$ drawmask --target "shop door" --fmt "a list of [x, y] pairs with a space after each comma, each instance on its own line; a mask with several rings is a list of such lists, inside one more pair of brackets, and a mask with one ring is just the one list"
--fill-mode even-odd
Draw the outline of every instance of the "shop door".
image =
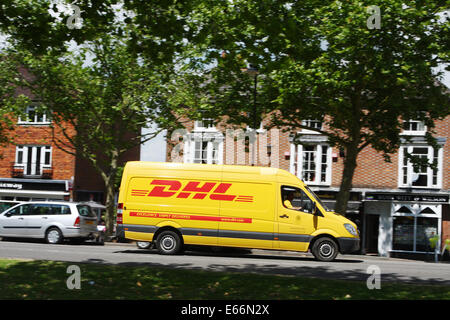
[[366, 253], [378, 253], [378, 248], [379, 226], [379, 215], [367, 215], [366, 217], [367, 221], [366, 234]]

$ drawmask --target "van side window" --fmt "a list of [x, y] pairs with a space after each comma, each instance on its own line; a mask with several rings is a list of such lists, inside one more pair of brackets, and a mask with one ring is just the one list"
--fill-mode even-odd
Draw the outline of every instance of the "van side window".
[[281, 197], [283, 206], [289, 209], [300, 211], [308, 213], [312, 213], [313, 204], [311, 199], [308, 197], [304, 191], [298, 188], [289, 186], [281, 186]]

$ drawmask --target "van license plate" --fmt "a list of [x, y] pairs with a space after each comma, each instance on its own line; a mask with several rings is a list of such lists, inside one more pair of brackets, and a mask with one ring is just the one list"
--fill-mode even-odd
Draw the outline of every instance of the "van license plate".
[[92, 225], [93, 223], [93, 221], [86, 221], [85, 223], [89, 225]]

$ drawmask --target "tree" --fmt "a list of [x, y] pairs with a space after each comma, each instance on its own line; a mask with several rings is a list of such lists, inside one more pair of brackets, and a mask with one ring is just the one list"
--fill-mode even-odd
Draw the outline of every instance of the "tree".
[[[40, 101], [40, 112], [52, 113], [53, 128], [63, 134], [62, 139], [54, 134], [54, 143], [62, 150], [75, 156], [80, 156], [88, 160], [101, 176], [105, 185], [107, 214], [106, 219], [107, 229], [111, 231], [113, 227], [115, 210], [114, 201], [116, 177], [120, 166], [121, 157], [129, 150], [151, 139], [163, 130], [177, 126], [178, 114], [182, 114], [183, 109], [179, 110], [171, 104], [170, 97], [172, 88], [170, 80], [175, 76], [171, 65], [155, 65], [127, 51], [127, 47], [121, 39], [104, 34], [100, 39], [91, 42], [83, 48], [57, 56], [50, 54], [37, 56], [26, 51], [10, 52], [9, 57], [25, 68], [33, 75], [32, 79], [22, 78], [20, 85], [28, 90]], [[150, 123], [157, 124], [159, 129], [143, 135], [141, 129]]]
[[[19, 106], [27, 100], [23, 94], [17, 91], [15, 84], [17, 82], [19, 74], [17, 67], [8, 57], [2, 54], [0, 57], [0, 70], [2, 71], [0, 74], [0, 147], [4, 146], [12, 142], [14, 138], [13, 132], [14, 124], [14, 120], [20, 113], [21, 108]], [[0, 157], [2, 157], [1, 152]]]
[[[31, 81], [22, 77], [17, 85], [29, 89], [41, 101], [40, 112], [52, 112], [55, 128], [64, 132], [64, 139], [55, 141], [59, 147], [69, 153], [80, 155], [91, 162], [105, 181], [108, 231], [112, 230], [114, 210], [114, 189], [120, 157], [128, 150], [154, 137], [158, 132], [142, 136], [140, 129], [150, 122], [158, 125], [159, 130], [176, 128], [178, 119], [188, 110], [178, 107], [174, 93], [176, 73], [177, 55], [185, 44], [185, 40], [193, 30], [186, 30], [186, 17], [193, 2], [124, 0], [112, 0], [100, 1], [80, 0], [75, 3], [80, 10], [81, 25], [70, 29], [67, 24], [76, 12], [62, 13], [59, 5], [72, 6], [67, 1], [39, 0], [23, 1], [11, 0], [1, 4], [0, 19], [0, 31], [8, 35], [11, 49], [7, 54], [19, 65], [26, 67], [35, 76]], [[79, 53], [74, 53], [73, 44], [78, 45]]]
[[[344, 168], [335, 210], [345, 214], [359, 153], [369, 145], [382, 154], [390, 162], [390, 155], [398, 150], [402, 140], [400, 135], [404, 121], [411, 119], [423, 121], [428, 128], [427, 141], [435, 146], [433, 135], [434, 121], [450, 114], [449, 90], [438, 81], [443, 72], [434, 70], [441, 64], [449, 62], [450, 28], [448, 15], [440, 20], [438, 15], [448, 9], [449, 1], [409, 1], [405, 3], [394, 0], [379, 0], [369, 2], [381, 8], [381, 16], [374, 17], [364, 1], [317, 1], [313, 0], [297, 2], [264, 0], [256, 2], [238, 1], [223, 3], [221, 8], [206, 13], [205, 24], [220, 25], [219, 31], [206, 37], [208, 52], [198, 56], [212, 66], [206, 73], [235, 75], [239, 73], [238, 60], [259, 66], [266, 79], [258, 89], [260, 110], [271, 110], [272, 125], [291, 130], [303, 128], [317, 131], [327, 136], [330, 144], [344, 151]], [[235, 97], [229, 94], [231, 99], [215, 100], [220, 115], [228, 113]], [[305, 126], [301, 121], [307, 119], [321, 120], [325, 129], [314, 129]], [[216, 92], [228, 92], [234, 84], [225, 85], [216, 80]], [[373, 18], [381, 19], [380, 29], [372, 28]], [[236, 114], [243, 115], [243, 109], [236, 108]], [[219, 56], [220, 50], [226, 53], [225, 59]], [[410, 160], [419, 161], [410, 155]], [[233, 63], [221, 62], [228, 59]]]

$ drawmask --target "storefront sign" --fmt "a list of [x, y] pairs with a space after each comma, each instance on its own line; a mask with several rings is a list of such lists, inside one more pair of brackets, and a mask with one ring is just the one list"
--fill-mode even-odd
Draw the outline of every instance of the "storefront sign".
[[4, 183], [0, 182], [0, 189], [10, 189], [21, 190], [23, 189], [23, 185], [22, 184], [12, 183]]
[[66, 181], [62, 180], [54, 181], [56, 180], [40, 180], [42, 181], [37, 180], [25, 181], [19, 183], [15, 181], [7, 181], [10, 179], [0, 179], [0, 189], [23, 190], [46, 191], [66, 191]]
[[449, 203], [449, 195], [426, 195], [404, 194], [385, 194], [371, 193], [366, 193], [365, 200], [391, 201], [399, 201], [422, 202], [428, 202], [445, 203]]

